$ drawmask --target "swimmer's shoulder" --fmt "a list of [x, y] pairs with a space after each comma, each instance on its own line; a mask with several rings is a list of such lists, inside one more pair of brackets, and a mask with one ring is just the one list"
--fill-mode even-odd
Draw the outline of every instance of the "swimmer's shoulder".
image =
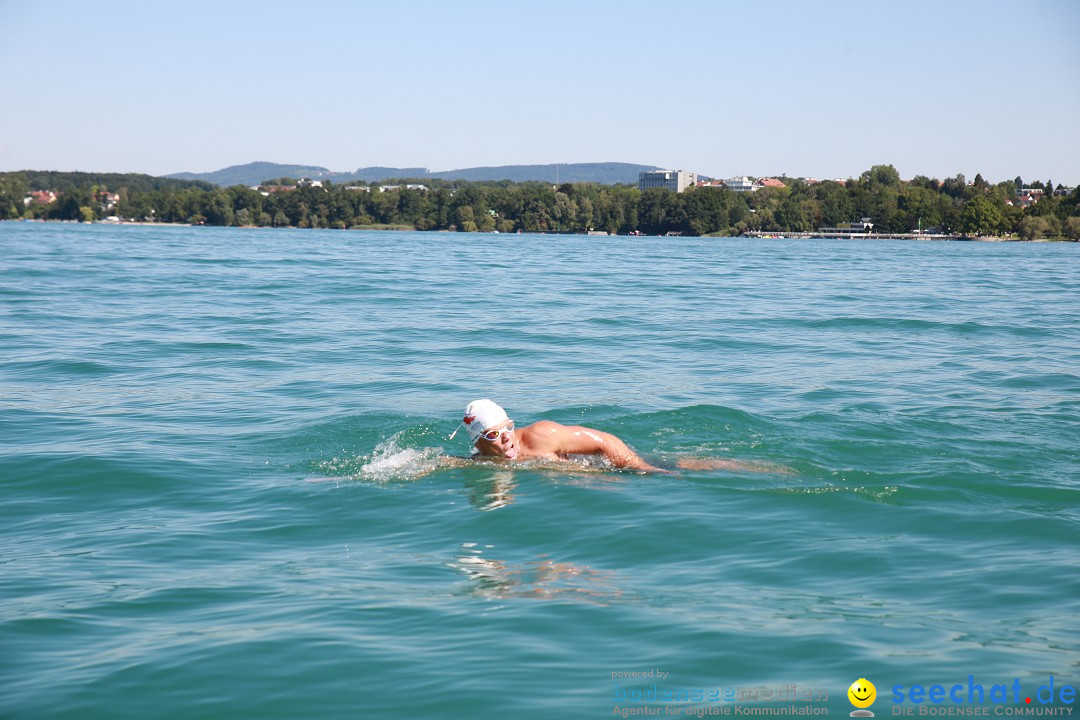
[[539, 420], [526, 427], [521, 429], [521, 433], [526, 433], [531, 434], [535, 433], [550, 434], [555, 434], [567, 429], [567, 426], [561, 424], [550, 420]]
[[548, 420], [540, 420], [520, 430], [519, 437], [523, 445], [535, 454], [547, 455], [551, 453], [555, 446], [559, 445], [559, 439], [565, 435], [567, 427], [556, 422]]

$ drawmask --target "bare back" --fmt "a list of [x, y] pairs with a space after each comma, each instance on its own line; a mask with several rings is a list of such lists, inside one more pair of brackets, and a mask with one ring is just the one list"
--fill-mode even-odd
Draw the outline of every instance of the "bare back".
[[643, 460], [614, 435], [582, 426], [567, 426], [552, 421], [542, 420], [519, 430], [520, 453], [518, 457], [554, 460], [566, 459], [571, 455], [602, 455], [616, 467], [655, 471], [659, 470]]

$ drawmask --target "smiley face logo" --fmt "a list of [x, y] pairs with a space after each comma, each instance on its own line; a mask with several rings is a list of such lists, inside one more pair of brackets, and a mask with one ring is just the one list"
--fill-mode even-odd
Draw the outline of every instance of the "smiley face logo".
[[[872, 683], [864, 678], [860, 678], [851, 685], [848, 690], [848, 697], [850, 702], [857, 708], [863, 709], [872, 705], [876, 698], [876, 688]], [[861, 715], [873, 715], [870, 713], [858, 713]]]

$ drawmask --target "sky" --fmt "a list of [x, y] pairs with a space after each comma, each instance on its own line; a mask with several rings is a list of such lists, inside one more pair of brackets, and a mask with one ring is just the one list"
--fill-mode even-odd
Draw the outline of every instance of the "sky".
[[368, 166], [425, 167], [435, 171], [489, 165], [619, 161], [682, 169], [716, 177], [781, 175], [826, 178], [855, 177], [875, 164], [893, 164], [902, 176], [1016, 178], [1080, 185], [1080, 1], [917, 0], [621, 1], [319, 1], [112, 2], [0, 0], [0, 171], [27, 169], [149, 173], [204, 172], [255, 161], [314, 165], [345, 172]]

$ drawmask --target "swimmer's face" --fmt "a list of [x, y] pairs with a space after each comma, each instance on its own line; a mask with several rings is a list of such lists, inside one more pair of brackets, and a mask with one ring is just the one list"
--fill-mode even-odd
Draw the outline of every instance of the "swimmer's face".
[[491, 430], [503, 430], [495, 440], [488, 440], [482, 437], [477, 439], [475, 446], [482, 455], [508, 458], [513, 460], [518, 454], [518, 446], [515, 431], [512, 426], [512, 422], [508, 420], [499, 425], [485, 429], [485, 433]]
[[874, 685], [864, 678], [860, 678], [849, 687], [848, 696], [851, 703], [858, 708], [865, 708], [873, 704], [876, 697], [876, 689]]

